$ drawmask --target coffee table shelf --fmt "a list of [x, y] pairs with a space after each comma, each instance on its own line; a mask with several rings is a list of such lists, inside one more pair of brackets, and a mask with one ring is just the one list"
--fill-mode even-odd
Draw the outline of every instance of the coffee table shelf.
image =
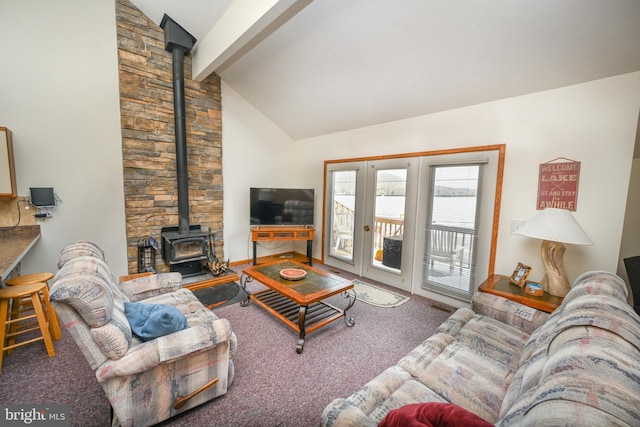
[[[297, 332], [300, 332], [299, 321], [300, 309], [305, 307], [298, 304], [272, 290], [266, 290], [251, 294], [251, 299], [269, 311]], [[344, 311], [330, 304], [322, 302], [316, 302], [306, 307], [305, 319], [305, 331], [309, 333], [327, 324], [344, 316]]]

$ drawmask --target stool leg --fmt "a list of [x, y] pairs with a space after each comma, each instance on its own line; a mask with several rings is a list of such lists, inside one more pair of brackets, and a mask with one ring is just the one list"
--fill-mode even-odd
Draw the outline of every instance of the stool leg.
[[32, 295], [32, 301], [36, 314], [40, 328], [45, 344], [49, 357], [55, 356], [55, 351], [53, 343], [47, 322], [46, 316], [39, 296], [36, 291], [36, 293]]
[[[17, 319], [20, 317], [20, 313], [22, 309], [22, 297], [6, 300], [11, 302], [10, 315], [10, 319]], [[9, 337], [7, 342], [7, 346], [15, 345], [16, 338], [15, 334], [19, 326], [19, 322], [11, 322], [9, 326]], [[6, 350], [8, 355], [13, 352], [13, 349]], [[5, 315], [2, 319], [8, 319]], [[4, 339], [3, 344], [4, 346]]]
[[0, 299], [0, 372], [2, 367], [2, 361], [4, 353], [6, 334], [6, 327], [7, 329], [6, 322], [8, 313], [8, 309], [9, 299]]
[[43, 290], [43, 301], [44, 307], [48, 314], [49, 326], [50, 333], [53, 340], [59, 340], [61, 337], [61, 332], [58, 319], [57, 314], [55, 310], [51, 304], [47, 286]]

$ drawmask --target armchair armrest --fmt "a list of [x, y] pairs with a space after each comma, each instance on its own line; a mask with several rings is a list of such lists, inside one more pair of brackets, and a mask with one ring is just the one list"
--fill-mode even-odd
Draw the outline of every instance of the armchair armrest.
[[227, 319], [217, 319], [210, 322], [201, 324], [175, 333], [160, 337], [156, 339], [160, 362], [164, 363], [182, 357], [186, 355], [218, 344], [229, 340], [232, 333], [231, 325]]
[[173, 272], [171, 273], [163, 273], [139, 277], [132, 280], [125, 281], [119, 284], [120, 288], [123, 292], [133, 303], [154, 296], [165, 293], [174, 291], [181, 288], [182, 277], [181, 273]]
[[495, 319], [530, 334], [541, 325], [547, 321], [549, 314], [542, 311], [499, 296], [483, 292], [477, 292], [473, 295], [472, 302], [472, 310], [478, 314], [482, 314]]
[[132, 280], [142, 277], [145, 277], [150, 276], [156, 274], [152, 272], [143, 272], [141, 273], [135, 273], [128, 275], [120, 276], [119, 279], [119, 283], [121, 283]]
[[232, 336], [231, 325], [227, 319], [216, 319], [210, 322], [205, 323], [145, 342], [132, 346], [120, 360], [108, 360], [97, 369], [96, 374], [98, 381], [103, 382], [113, 377], [133, 375], [144, 372], [162, 363], [169, 363], [197, 352], [212, 348], [230, 340]]

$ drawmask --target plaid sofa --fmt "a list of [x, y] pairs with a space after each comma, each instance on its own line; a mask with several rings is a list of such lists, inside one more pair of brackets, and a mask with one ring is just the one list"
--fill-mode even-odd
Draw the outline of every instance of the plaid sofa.
[[[220, 319], [210, 310], [204, 307], [190, 290], [181, 288], [181, 274], [169, 273], [147, 276], [120, 283], [110, 274], [102, 250], [94, 243], [83, 241], [70, 244], [63, 249], [58, 259], [58, 270], [51, 283], [50, 298], [61, 320], [94, 371], [113, 409], [113, 426], [147, 426], [155, 424], [226, 393], [234, 377], [233, 355], [237, 345], [236, 337], [227, 319]], [[124, 302], [137, 302], [172, 305], [184, 314], [188, 322], [188, 328], [144, 342], [133, 334], [124, 311]], [[193, 397], [184, 399], [193, 393]]]
[[322, 412], [322, 426], [375, 426], [392, 410], [411, 404], [425, 402], [447, 402], [455, 404], [497, 426], [638, 426], [640, 422], [640, 318], [627, 302], [627, 287], [623, 280], [610, 273], [593, 270], [579, 277], [559, 308], [550, 315], [493, 295], [482, 293], [474, 295], [471, 308], [459, 308], [439, 328], [436, 333], [407, 354], [394, 366], [389, 368], [348, 397], [335, 399]]

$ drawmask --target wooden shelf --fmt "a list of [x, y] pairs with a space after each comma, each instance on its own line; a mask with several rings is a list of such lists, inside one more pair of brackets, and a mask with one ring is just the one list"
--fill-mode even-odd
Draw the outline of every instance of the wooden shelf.
[[252, 241], [267, 240], [313, 240], [314, 236], [314, 229], [309, 227], [299, 226], [259, 226], [252, 229]]

